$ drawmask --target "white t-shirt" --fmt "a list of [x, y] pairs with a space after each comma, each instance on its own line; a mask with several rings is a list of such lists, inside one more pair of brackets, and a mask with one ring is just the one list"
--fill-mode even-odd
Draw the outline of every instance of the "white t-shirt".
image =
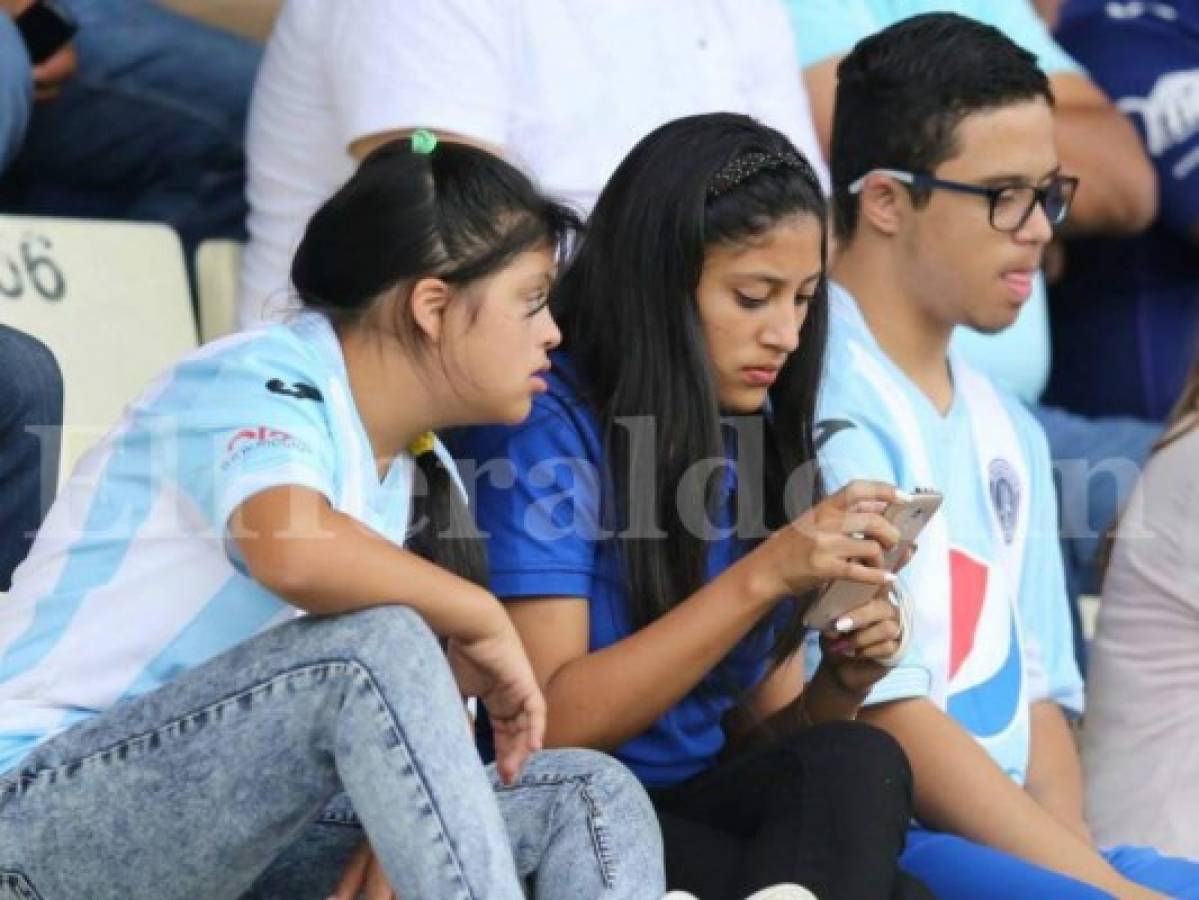
[[1127, 844], [1150, 845], [1167, 854], [1199, 859], [1199, 597], [1199, 528], [1195, 527], [1199, 490], [1199, 431], [1194, 431], [1151, 457], [1125, 513], [1107, 573], [1089, 670], [1083, 740], [1087, 817], [1099, 845]]
[[250, 239], [244, 258], [240, 302], [240, 323], [251, 326], [288, 301], [290, 261], [309, 216], [354, 170], [348, 147], [362, 136], [420, 126], [462, 134], [500, 148], [551, 194], [587, 212], [615, 166], [640, 138], [662, 123], [684, 115], [718, 111], [744, 112], [784, 132], [810, 159], [827, 185], [785, 10], [773, 0], [288, 0], [269, 42], [255, 89], [248, 131]]

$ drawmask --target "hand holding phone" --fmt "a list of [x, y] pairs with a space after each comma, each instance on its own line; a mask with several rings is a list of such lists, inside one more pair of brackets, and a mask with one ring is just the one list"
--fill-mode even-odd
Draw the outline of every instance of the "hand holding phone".
[[[889, 504], [882, 516], [899, 531], [900, 541], [883, 555], [883, 566], [887, 572], [893, 572], [926, 524], [937, 513], [944, 497], [935, 490], [918, 488], [908, 499], [895, 501]], [[877, 591], [877, 587], [857, 581], [837, 580], [832, 583], [804, 615], [804, 623], [807, 627], [821, 631], [826, 630], [845, 614], [868, 603]]]

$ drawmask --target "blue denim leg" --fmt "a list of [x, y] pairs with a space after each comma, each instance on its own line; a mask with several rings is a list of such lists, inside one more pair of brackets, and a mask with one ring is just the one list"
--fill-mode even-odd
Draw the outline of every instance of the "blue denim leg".
[[1150, 848], [1126, 846], [1120, 846], [1104, 851], [1103, 855], [1116, 870], [1131, 881], [1170, 897], [1182, 900], [1197, 900], [1199, 896], [1199, 862], [1181, 858], [1167, 857]]
[[[656, 817], [644, 789], [631, 773], [611, 757], [587, 750], [552, 750], [540, 752], [529, 762], [515, 786], [501, 785], [492, 765], [489, 772], [522, 881], [533, 885], [532, 896], [539, 900], [576, 900], [583, 897], [610, 900], [659, 900], [665, 889], [662, 845]], [[273, 864], [243, 900], [272, 900], [283, 897], [322, 900], [330, 893], [351, 854], [363, 837], [350, 799], [342, 794], [327, 807], [318, 820]]]
[[1081, 667], [1085, 669], [1085, 648], [1083, 644], [1077, 600], [1080, 594], [1095, 594], [1099, 592], [1098, 552], [1107, 529], [1113, 524], [1127, 500], [1161, 427], [1157, 424], [1132, 418], [1089, 418], [1055, 408], [1037, 406], [1032, 409], [1045, 431], [1053, 463], [1058, 493], [1063, 561], [1075, 632], [1076, 653]]
[[11, 18], [0, 12], [0, 178], [22, 145], [32, 108], [33, 91], [31, 64], [18, 32]]
[[901, 868], [922, 881], [939, 900], [1091, 900], [1101, 900], [1110, 896], [1104, 891], [1060, 874], [957, 836], [914, 827], [909, 831], [906, 848], [900, 858]]
[[466, 726], [460, 699], [439, 645], [421, 617], [405, 607], [386, 607], [332, 618], [304, 617], [277, 627], [182, 675], [161, 689], [118, 705], [44, 742], [0, 778], [0, 880], [19, 873], [44, 898], [215, 900], [240, 897], [278, 855], [298, 839], [338, 793], [347, 793], [393, 885], [402, 897], [517, 900], [522, 896], [499, 808]]
[[244, 238], [244, 130], [252, 87], [261, 52], [253, 43], [182, 17], [146, 0], [64, 0], [81, 24], [76, 41], [79, 70], [55, 101], [36, 105], [23, 151], [13, 166], [21, 189], [6, 201], [15, 211], [39, 214], [138, 219], [164, 222], [178, 229], [190, 254], [200, 240], [212, 236]]
[[36, 339], [0, 324], [0, 486], [0, 591], [9, 589], [13, 570], [25, 557], [55, 492], [63, 410], [63, 386], [60, 371], [52, 353]]

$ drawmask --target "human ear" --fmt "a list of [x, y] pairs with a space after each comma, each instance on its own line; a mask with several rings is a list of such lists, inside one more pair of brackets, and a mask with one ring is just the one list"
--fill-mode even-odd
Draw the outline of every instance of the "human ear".
[[417, 280], [409, 291], [408, 302], [416, 328], [421, 333], [432, 343], [438, 343], [442, 337], [445, 325], [445, 314], [451, 298], [451, 287], [440, 279], [428, 277]]
[[879, 173], [867, 176], [860, 194], [859, 218], [884, 235], [893, 236], [900, 230], [905, 213], [911, 209], [910, 197], [904, 187], [893, 179]]

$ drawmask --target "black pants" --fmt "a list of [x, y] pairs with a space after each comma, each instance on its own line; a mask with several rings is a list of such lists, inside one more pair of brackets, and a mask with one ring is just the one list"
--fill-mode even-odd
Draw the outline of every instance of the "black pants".
[[773, 883], [792, 882], [806, 886], [822, 900], [865, 900], [895, 898], [932, 898], [922, 884], [899, 871], [898, 864], [912, 812], [912, 774], [900, 745], [881, 730], [863, 724], [838, 722], [800, 730], [768, 746], [755, 748], [675, 787], [650, 791], [664, 835], [668, 886], [693, 892], [705, 900], [736, 900]]

